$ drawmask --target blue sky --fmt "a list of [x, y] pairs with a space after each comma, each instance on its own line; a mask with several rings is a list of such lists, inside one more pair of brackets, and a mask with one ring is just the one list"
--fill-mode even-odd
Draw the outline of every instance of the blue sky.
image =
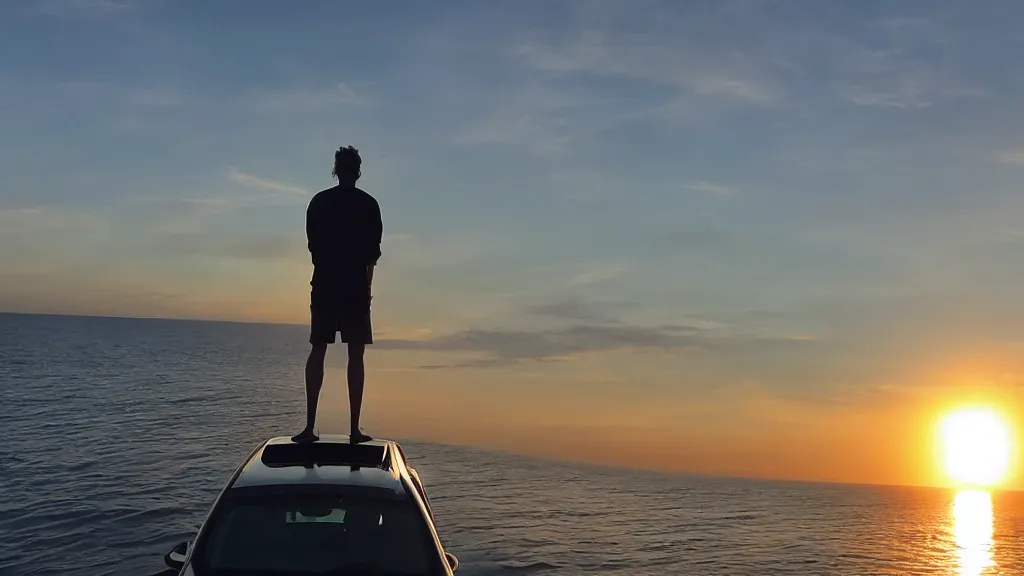
[[628, 382], [685, 403], [710, 402], [710, 390], [740, 390], [803, 402], [895, 402], [893, 394], [939, 387], [992, 387], [1017, 396], [1024, 383], [1024, 309], [1018, 302], [1024, 271], [1024, 153], [1022, 4], [1010, 2], [558, 2], [163, 2], [156, 0], [59, 0], [6, 4], [0, 22], [0, 275], [0, 308], [8, 310], [305, 322], [309, 266], [302, 235], [303, 211], [311, 193], [330, 185], [331, 152], [337, 145], [354, 144], [364, 155], [363, 187], [379, 198], [386, 235], [374, 302], [378, 332], [396, 370], [477, 374], [480, 379], [539, 373], [560, 382], [602, 374]]

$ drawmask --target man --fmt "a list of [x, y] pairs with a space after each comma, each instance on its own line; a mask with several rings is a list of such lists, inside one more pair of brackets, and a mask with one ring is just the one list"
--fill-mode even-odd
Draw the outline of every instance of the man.
[[311, 313], [310, 342], [312, 347], [305, 368], [307, 408], [306, 427], [291, 439], [296, 442], [310, 442], [319, 440], [314, 428], [319, 396], [323, 380], [325, 358], [328, 344], [335, 343], [335, 333], [340, 332], [342, 342], [348, 345], [348, 362], [347, 373], [350, 409], [350, 439], [354, 444], [372, 439], [360, 431], [359, 424], [364, 384], [364, 347], [373, 342], [370, 314], [371, 287], [374, 268], [381, 254], [382, 222], [379, 203], [370, 195], [355, 186], [361, 174], [361, 159], [357, 150], [350, 146], [339, 148], [335, 153], [333, 176], [337, 178], [338, 185], [320, 192], [311, 199], [306, 212], [306, 235], [314, 269], [311, 282]]

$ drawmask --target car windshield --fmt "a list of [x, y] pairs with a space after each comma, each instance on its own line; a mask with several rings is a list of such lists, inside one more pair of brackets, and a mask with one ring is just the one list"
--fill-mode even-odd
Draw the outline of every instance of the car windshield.
[[381, 499], [361, 495], [355, 496], [316, 494], [274, 494], [224, 498], [197, 547], [192, 561], [195, 572], [203, 576], [270, 575], [303, 576], [317, 574], [383, 576], [434, 576], [442, 573], [440, 558], [423, 517], [412, 502]]

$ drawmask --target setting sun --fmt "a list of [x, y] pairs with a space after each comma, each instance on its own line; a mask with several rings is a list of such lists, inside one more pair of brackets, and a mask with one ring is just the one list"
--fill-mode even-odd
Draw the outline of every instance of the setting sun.
[[948, 475], [957, 481], [980, 486], [990, 486], [1004, 480], [1008, 466], [1010, 443], [1008, 428], [1001, 418], [991, 410], [981, 409], [962, 409], [949, 414], [942, 422], [941, 433], [945, 470]]

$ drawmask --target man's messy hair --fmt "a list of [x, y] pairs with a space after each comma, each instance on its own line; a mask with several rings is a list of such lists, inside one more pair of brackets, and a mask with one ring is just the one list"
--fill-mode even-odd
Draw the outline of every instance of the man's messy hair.
[[342, 146], [334, 153], [334, 166], [332, 172], [332, 176], [340, 179], [339, 175], [350, 176], [357, 180], [361, 175], [361, 158], [357, 149], [352, 146]]

